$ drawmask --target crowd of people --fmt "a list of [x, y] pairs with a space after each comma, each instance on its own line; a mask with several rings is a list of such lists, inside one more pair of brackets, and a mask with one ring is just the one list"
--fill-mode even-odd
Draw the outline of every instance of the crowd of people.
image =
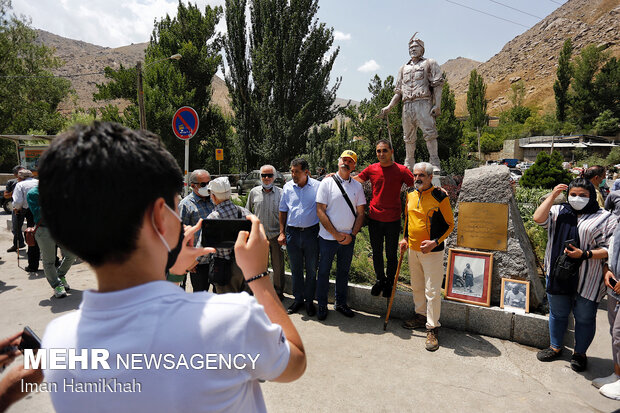
[[[300, 337], [288, 315], [304, 309], [307, 315], [322, 321], [329, 317], [327, 297], [331, 267], [336, 259], [335, 302], [333, 309], [348, 318], [356, 314], [347, 304], [347, 288], [356, 237], [367, 220], [376, 279], [370, 294], [391, 297], [399, 253], [408, 255], [415, 316], [402, 324], [403, 328], [426, 330], [426, 350], [438, 350], [445, 241], [454, 228], [454, 219], [447, 193], [433, 185], [434, 165], [421, 161], [410, 169], [394, 161], [392, 142], [380, 139], [376, 144], [377, 161], [355, 175], [358, 154], [347, 149], [338, 158], [338, 171], [319, 181], [310, 177], [308, 161], [298, 158], [290, 163], [292, 180], [280, 188], [274, 186], [275, 168], [269, 164], [260, 167], [261, 185], [250, 191], [245, 209], [232, 203], [230, 182], [224, 177], [213, 179], [206, 170], [194, 170], [188, 178], [192, 192], [181, 200], [182, 174], [177, 164], [155, 135], [114, 124], [97, 122], [90, 126], [79, 126], [54, 140], [40, 160], [39, 181], [28, 170], [18, 170], [13, 190], [17, 213], [38, 229], [28, 270], [37, 270], [40, 252], [47, 280], [58, 298], [69, 289], [65, 276], [76, 256], [93, 266], [98, 289], [84, 292], [80, 309], [50, 322], [43, 338], [43, 349], [105, 348], [113, 355], [148, 352], [190, 355], [208, 352], [218, 354], [260, 354], [256, 366], [238, 369], [190, 370], [180, 375], [175, 370], [151, 369], [138, 372], [120, 368], [94, 372], [86, 368], [44, 370], [46, 381], [87, 380], [102, 374], [120, 381], [138, 378], [148, 391], [138, 394], [51, 393], [52, 401], [57, 412], [83, 411], [84, 405], [99, 411], [127, 411], [136, 406], [145, 411], [195, 410], [196, 405], [211, 411], [265, 411], [259, 381], [266, 380], [286, 382], [298, 379], [306, 368], [306, 354]], [[613, 242], [619, 231], [616, 217], [600, 207], [594, 184], [584, 177], [558, 186], [534, 213], [534, 221], [548, 229], [549, 238], [545, 258], [551, 346], [537, 354], [540, 361], [551, 361], [561, 356], [570, 311], [575, 315], [575, 345], [570, 364], [576, 372], [587, 369], [587, 350], [594, 337], [597, 305], [607, 292], [615, 371], [610, 376], [593, 380], [604, 396], [620, 400], [620, 284], [620, 242]], [[250, 219], [253, 230], [240, 232], [233, 249], [216, 249], [201, 246], [202, 219]], [[42, 377], [19, 366], [3, 377], [0, 388], [11, 402], [21, 397], [14, 380], [41, 381]], [[287, 252], [292, 275], [293, 301], [286, 310], [282, 304], [284, 288], [284, 248]], [[369, 181], [373, 192], [367, 213], [362, 183]], [[19, 351], [0, 354], [0, 369], [11, 363]], [[11, 348], [19, 343], [19, 335], [1, 341], [2, 347]], [[401, 225], [401, 193], [405, 187], [404, 229]], [[562, 191], [568, 191], [567, 203], [553, 205]], [[16, 233], [12, 251], [20, 250], [23, 242]], [[195, 294], [184, 294], [188, 275]], [[84, 180], [98, 191], [81, 191]], [[121, 197], [123, 204], [111, 204], [105, 200]], [[57, 245], [64, 259], [55, 263]], [[83, 240], [83, 228], [88, 228], [89, 242]], [[462, 273], [466, 283], [470, 277], [466, 270]], [[123, 178], [128, 174], [135, 178], [130, 182]], [[267, 271], [270, 257], [273, 271]]]

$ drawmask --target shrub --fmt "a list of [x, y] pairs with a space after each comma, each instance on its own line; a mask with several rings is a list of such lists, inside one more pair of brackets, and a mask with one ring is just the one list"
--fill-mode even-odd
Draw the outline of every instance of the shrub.
[[519, 183], [522, 187], [531, 188], [539, 187], [542, 188], [551, 189], [560, 183], [564, 183], [568, 184], [573, 178], [571, 173], [562, 167], [563, 160], [562, 156], [559, 152], [555, 151], [550, 155], [544, 151], [540, 151], [533, 166], [525, 171]]

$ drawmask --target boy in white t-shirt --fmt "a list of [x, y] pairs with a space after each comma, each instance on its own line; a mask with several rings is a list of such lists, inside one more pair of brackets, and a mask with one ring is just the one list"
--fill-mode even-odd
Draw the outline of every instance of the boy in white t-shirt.
[[59, 412], [147, 412], [266, 411], [258, 380], [294, 381], [305, 371], [306, 359], [301, 340], [275, 292], [266, 271], [268, 242], [257, 218], [251, 215], [252, 233], [240, 232], [235, 247], [236, 260], [254, 294], [227, 294], [218, 296], [205, 292], [187, 294], [166, 279], [166, 273], [183, 274], [199, 255], [215, 252], [212, 248], [193, 248], [194, 235], [202, 223], [184, 229], [178, 215], [179, 192], [182, 187], [182, 174], [175, 160], [154, 135], [145, 131], [134, 131], [117, 124], [96, 122], [93, 126], [79, 126], [54, 140], [40, 159], [40, 201], [50, 231], [58, 242], [92, 265], [98, 282], [97, 290], [86, 291], [79, 310], [56, 319], [46, 328], [41, 351], [49, 356], [51, 349], [75, 349], [77, 354], [92, 356], [92, 352], [103, 352], [108, 368], [101, 364], [94, 367], [68, 355], [60, 368], [44, 368], [45, 381], [56, 385], [50, 395], [55, 408]]

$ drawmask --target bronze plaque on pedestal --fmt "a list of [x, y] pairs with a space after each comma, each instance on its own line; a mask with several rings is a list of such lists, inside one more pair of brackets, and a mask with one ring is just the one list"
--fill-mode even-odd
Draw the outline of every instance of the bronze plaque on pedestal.
[[457, 246], [477, 249], [496, 250], [506, 251], [507, 247], [508, 209], [508, 204], [490, 203], [466, 202], [460, 202], [459, 207], [457, 234]]

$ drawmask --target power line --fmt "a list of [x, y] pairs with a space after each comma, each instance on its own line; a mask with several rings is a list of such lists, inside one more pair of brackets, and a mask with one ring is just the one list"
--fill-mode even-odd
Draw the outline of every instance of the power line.
[[446, 1], [453, 4], [475, 11], [486, 15], [492, 17], [521, 26], [529, 29], [530, 27], [514, 21], [497, 16], [477, 9], [458, 3], [451, 0], [444, 0]]
[[490, 1], [497, 4], [501, 5], [505, 7], [519, 12], [542, 20], [543, 18], [532, 14], [528, 12], [524, 11], [518, 9], [498, 1], [492, 0], [488, 0]]
[[553, 0], [548, 0], [551, 2], [559, 5], [563, 5], [564, 4]]

